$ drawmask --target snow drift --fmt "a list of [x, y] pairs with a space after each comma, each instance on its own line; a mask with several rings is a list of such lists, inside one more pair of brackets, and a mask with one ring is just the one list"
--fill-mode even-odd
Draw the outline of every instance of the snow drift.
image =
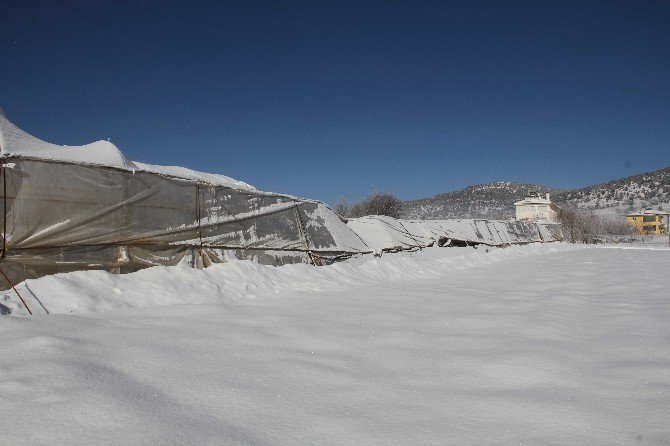
[[[27, 284], [51, 311], [80, 314], [3, 318], [0, 331], [3, 341], [0, 417], [4, 420], [0, 444], [52, 444], [343, 445], [664, 445], [670, 441], [670, 299], [669, 250], [605, 248], [559, 243], [493, 248], [433, 248], [379, 257], [363, 256], [320, 268], [297, 264], [274, 268], [247, 261], [231, 262], [205, 269], [157, 267], [121, 276], [99, 271], [76, 272], [30, 280]], [[150, 299], [183, 303], [156, 308]], [[114, 304], [113, 311], [90, 313]]]

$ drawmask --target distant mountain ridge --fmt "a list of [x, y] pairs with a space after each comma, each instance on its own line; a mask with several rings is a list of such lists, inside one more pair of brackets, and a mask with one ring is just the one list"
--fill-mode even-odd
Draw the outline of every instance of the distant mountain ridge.
[[578, 189], [554, 189], [541, 185], [511, 182], [500, 182], [471, 186], [464, 189], [406, 202], [403, 209], [403, 218], [414, 219], [481, 218], [502, 219], [513, 218], [515, 211], [513, 203], [524, 198], [531, 190], [543, 194], [550, 193], [552, 200], [561, 207], [571, 208], [588, 209], [600, 214], [619, 216], [631, 211], [649, 207], [662, 210], [670, 210], [670, 166], [662, 169], [632, 176]]

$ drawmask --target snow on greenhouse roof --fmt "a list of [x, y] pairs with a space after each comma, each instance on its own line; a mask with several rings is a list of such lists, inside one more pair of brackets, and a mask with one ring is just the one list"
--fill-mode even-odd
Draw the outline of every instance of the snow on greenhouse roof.
[[138, 171], [150, 172], [171, 177], [205, 182], [213, 185], [229, 187], [239, 189], [255, 190], [254, 186], [248, 184], [224, 175], [207, 173], [194, 170], [178, 166], [167, 166], [147, 164], [135, 161], [133, 163]]
[[58, 145], [46, 142], [25, 132], [9, 121], [4, 115], [0, 112], [0, 152], [3, 158], [16, 157], [76, 163], [101, 165], [120, 168], [132, 169], [133, 165], [113, 143], [106, 141], [99, 141], [81, 146], [72, 146]]
[[144, 171], [187, 180], [200, 181], [214, 185], [238, 189], [255, 190], [253, 186], [226, 176], [201, 172], [182, 167], [154, 165], [130, 161], [119, 148], [109, 141], [98, 141], [80, 146], [57, 145], [42, 140], [22, 130], [6, 118], [4, 114], [0, 108], [0, 155], [3, 159], [12, 157], [90, 165], [96, 165], [123, 169], [133, 171]]

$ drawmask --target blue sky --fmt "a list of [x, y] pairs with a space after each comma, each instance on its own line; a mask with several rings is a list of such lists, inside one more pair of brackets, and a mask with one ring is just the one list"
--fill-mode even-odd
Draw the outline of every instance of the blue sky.
[[355, 201], [374, 190], [393, 191], [404, 199], [424, 197], [480, 183], [505, 180], [529, 182], [556, 187], [578, 187], [670, 166], [670, 1], [499, 2], [495, 1], [440, 2], [196, 2], [24, 2], [3, 5], [0, 25], [0, 105], [14, 123], [42, 139], [61, 144], [81, 144], [108, 137], [132, 159], [222, 173], [269, 190], [320, 199], [332, 204], [341, 196]]

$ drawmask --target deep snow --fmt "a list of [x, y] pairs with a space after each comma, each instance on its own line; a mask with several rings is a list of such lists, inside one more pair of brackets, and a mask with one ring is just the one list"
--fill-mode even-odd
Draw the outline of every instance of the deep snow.
[[485, 250], [429, 248], [421, 252], [362, 258], [320, 269], [301, 264], [274, 268], [243, 262], [220, 265], [202, 271], [185, 268], [153, 268], [121, 277], [98, 272], [79, 272], [30, 281], [29, 287], [51, 313], [77, 313], [0, 318], [3, 353], [0, 357], [0, 415], [4, 421], [0, 444], [56, 443], [83, 444], [406, 444], [670, 444], [670, 250], [584, 247], [554, 244]]

